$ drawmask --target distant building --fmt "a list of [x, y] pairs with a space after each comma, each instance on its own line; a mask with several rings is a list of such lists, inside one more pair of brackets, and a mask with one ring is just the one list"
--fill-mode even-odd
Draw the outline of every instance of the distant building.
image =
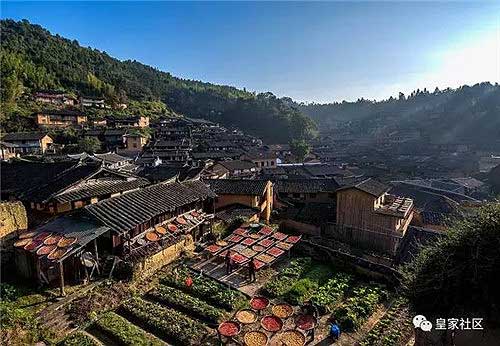
[[87, 116], [82, 113], [78, 111], [70, 110], [46, 110], [34, 114], [35, 120], [36, 125], [41, 128], [57, 128], [76, 127], [80, 127], [87, 123]]
[[37, 102], [48, 103], [56, 105], [60, 105], [75, 106], [77, 103], [77, 99], [62, 92], [56, 91], [41, 91], [37, 92], [33, 95], [33, 99]]
[[51, 147], [53, 140], [50, 136], [45, 133], [33, 132], [18, 132], [16, 133], [9, 133], [5, 134], [2, 138], [3, 142], [9, 143], [15, 146], [10, 148], [16, 153], [22, 154], [43, 154], [47, 152]]
[[237, 177], [250, 176], [256, 174], [258, 170], [257, 166], [253, 162], [249, 161], [235, 160], [229, 160], [227, 161], [222, 161], [218, 162], [212, 166], [210, 170], [213, 176], [219, 178]]
[[277, 156], [274, 152], [268, 151], [246, 151], [241, 157], [242, 160], [248, 160], [253, 162], [257, 167], [264, 168], [276, 168], [277, 164]]
[[259, 180], [250, 180], [216, 179], [209, 179], [204, 182], [209, 185], [210, 189], [215, 192], [218, 196], [215, 201], [215, 208], [217, 212], [225, 208], [227, 208], [235, 204], [246, 206], [252, 208], [256, 208], [260, 211], [259, 216], [267, 222], [269, 222], [272, 210], [273, 210], [273, 184], [271, 181]]
[[139, 116], [132, 116], [134, 117], [121, 118], [113, 117], [109, 117], [105, 120], [107, 120], [107, 125], [111, 127], [119, 128], [126, 127], [138, 127], [140, 128], [149, 127], [150, 122], [149, 121], [149, 117]]
[[82, 97], [81, 96], [80, 101], [82, 107], [86, 107], [105, 108], [110, 108], [110, 107], [106, 105], [105, 100], [104, 98], [83, 97]]
[[1, 157], [2, 160], [8, 160], [19, 156], [19, 153], [15, 151], [18, 147], [16, 144], [0, 141]]
[[139, 133], [134, 133], [136, 134], [126, 134], [125, 137], [125, 146], [128, 151], [135, 151], [140, 152], [145, 145], [147, 144], [148, 138], [148, 137], [144, 135]]

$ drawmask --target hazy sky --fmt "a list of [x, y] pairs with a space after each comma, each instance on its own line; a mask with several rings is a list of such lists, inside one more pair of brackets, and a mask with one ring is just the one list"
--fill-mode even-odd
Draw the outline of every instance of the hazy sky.
[[496, 2], [475, 2], [425, 2], [421, 3], [399, 2], [366, 3], [356, 2], [317, 3], [307, 2], [218, 2], [50, 2], [2, 2], [1, 18], [27, 19], [65, 37], [78, 40], [81, 45], [98, 48], [119, 59], [134, 59], [181, 77], [243, 87], [259, 92], [270, 91], [279, 96], [289, 96], [300, 101], [325, 102], [360, 98], [379, 99], [418, 88], [453, 87], [485, 81], [500, 82], [500, 4]]

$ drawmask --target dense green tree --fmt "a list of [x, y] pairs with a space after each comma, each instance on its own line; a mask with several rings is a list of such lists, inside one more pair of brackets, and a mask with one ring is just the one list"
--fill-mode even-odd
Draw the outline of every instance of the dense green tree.
[[290, 144], [290, 148], [291, 152], [297, 159], [300, 162], [304, 161], [305, 157], [309, 154], [310, 150], [310, 145], [304, 140], [293, 140]]
[[[136, 61], [120, 61], [99, 50], [81, 47], [78, 42], [51, 35], [48, 31], [37, 25], [33, 25], [26, 21], [2, 20], [2, 50], [13, 56], [22, 57], [23, 62], [34, 69], [29, 80], [21, 80], [22, 85], [32, 90], [42, 88], [60, 87], [67, 91], [74, 91], [80, 94], [105, 97], [112, 105], [127, 99], [131, 107], [124, 112], [116, 112], [124, 115], [143, 111], [144, 115], [165, 116], [176, 114], [205, 118], [229, 126], [236, 126], [271, 143], [286, 143], [295, 138], [306, 139], [313, 137], [316, 133], [315, 123], [301, 112], [293, 102], [280, 99], [270, 93], [256, 94], [232, 87], [178, 78]], [[8, 79], [9, 87], [5, 94], [10, 100], [19, 98], [19, 75], [14, 75], [18, 78]], [[152, 102], [137, 109], [132, 101], [141, 103]], [[90, 116], [104, 116], [100, 111], [91, 111]], [[8, 119], [15, 118], [9, 113]]]
[[93, 137], [84, 137], [78, 141], [78, 150], [81, 152], [94, 153], [100, 150], [101, 148], [101, 143], [97, 138]]
[[407, 266], [403, 268], [404, 278], [404, 285], [409, 298], [416, 312], [431, 317], [481, 316], [492, 319], [500, 313], [500, 203], [483, 206], [476, 215], [457, 221], [443, 237], [436, 242], [423, 248], [417, 257]]

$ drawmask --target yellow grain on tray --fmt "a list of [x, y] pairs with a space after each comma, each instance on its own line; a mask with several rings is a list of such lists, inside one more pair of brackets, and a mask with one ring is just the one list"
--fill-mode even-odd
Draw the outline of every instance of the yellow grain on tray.
[[294, 330], [289, 330], [281, 333], [278, 337], [278, 339], [280, 343], [280, 345], [289, 346], [303, 346], [305, 342], [305, 337], [301, 332]]
[[236, 318], [240, 323], [247, 324], [253, 323], [257, 320], [257, 316], [253, 311], [246, 309], [245, 310], [241, 310], [236, 313]]
[[278, 304], [272, 307], [272, 313], [276, 316], [282, 319], [284, 319], [290, 317], [293, 313], [293, 307], [287, 304]]
[[250, 331], [244, 334], [244, 342], [245, 346], [264, 346], [266, 345], [268, 340], [267, 336], [263, 332], [257, 331]]

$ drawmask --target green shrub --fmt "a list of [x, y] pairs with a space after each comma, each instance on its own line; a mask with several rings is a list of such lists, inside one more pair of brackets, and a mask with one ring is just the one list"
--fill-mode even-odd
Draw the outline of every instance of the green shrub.
[[286, 296], [286, 300], [290, 302], [291, 304], [296, 305], [300, 305], [306, 300], [310, 299], [311, 297], [318, 288], [318, 284], [310, 279], [306, 278], [297, 281], [288, 292]]

